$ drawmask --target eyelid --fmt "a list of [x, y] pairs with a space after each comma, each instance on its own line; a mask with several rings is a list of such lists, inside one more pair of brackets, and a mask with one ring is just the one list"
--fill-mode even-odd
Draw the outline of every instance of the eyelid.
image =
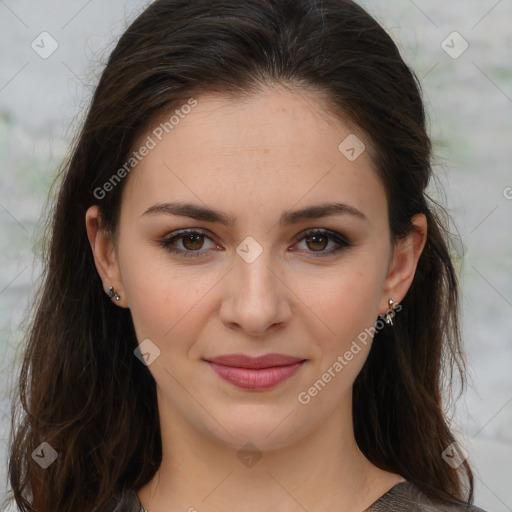
[[[185, 228], [173, 232], [169, 234], [162, 237], [159, 241], [164, 246], [182, 238], [189, 234], [196, 234], [203, 235], [207, 238], [211, 240], [214, 244], [219, 245], [215, 240], [215, 237], [207, 230], [199, 228]], [[186, 252], [198, 252], [203, 251], [202, 249], [197, 251], [183, 251]]]
[[340, 233], [328, 229], [320, 228], [312, 228], [304, 231], [300, 233], [295, 237], [294, 241], [295, 243], [302, 240], [307, 237], [313, 235], [319, 235], [326, 236], [332, 239], [338, 240], [347, 246], [352, 246], [353, 244], [349, 239]]
[[[325, 236], [336, 243], [337, 247], [328, 251], [306, 251], [311, 255], [315, 257], [330, 256], [354, 245], [353, 243], [340, 233], [330, 230], [322, 228], [310, 228], [298, 234], [293, 240], [294, 245], [303, 240], [309, 236], [316, 235]], [[207, 230], [199, 228], [187, 228], [175, 231], [161, 238], [158, 242], [169, 252], [181, 255], [198, 255], [209, 251], [211, 249], [200, 249], [195, 251], [171, 248], [171, 243], [184, 237], [189, 234], [196, 234], [203, 235], [219, 247], [219, 244], [215, 241], [215, 237]], [[296, 253], [301, 251], [292, 251]]]
[[[305, 251], [305, 258], [318, 258], [335, 256], [350, 248], [354, 245], [347, 237], [338, 232], [323, 228], [313, 228], [301, 232], [294, 240], [294, 244], [297, 244], [310, 236], [317, 235], [327, 237], [330, 241], [334, 242], [337, 246], [327, 251]], [[294, 250], [291, 252], [300, 252], [302, 251]]]

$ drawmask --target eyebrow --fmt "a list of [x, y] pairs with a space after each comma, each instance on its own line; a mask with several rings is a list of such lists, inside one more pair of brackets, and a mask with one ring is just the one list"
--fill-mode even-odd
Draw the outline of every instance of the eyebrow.
[[[169, 202], [155, 204], [146, 210], [141, 216], [157, 214], [165, 214], [192, 218], [198, 220], [222, 224], [228, 227], [233, 227], [235, 223], [234, 218], [220, 211], [203, 206], [191, 203], [175, 202]], [[368, 218], [358, 209], [346, 203], [331, 202], [308, 207], [298, 210], [284, 212], [279, 221], [279, 225], [293, 225], [305, 220], [316, 219], [336, 215], [350, 215], [369, 222]]]

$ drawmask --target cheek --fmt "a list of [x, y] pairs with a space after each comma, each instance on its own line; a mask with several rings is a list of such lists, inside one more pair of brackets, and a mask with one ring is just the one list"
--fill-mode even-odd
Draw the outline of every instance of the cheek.
[[145, 246], [143, 242], [129, 244], [130, 236], [127, 232], [125, 238], [120, 240], [119, 247], [119, 260], [123, 283], [138, 339], [151, 338], [160, 348], [170, 337], [176, 337], [180, 327], [180, 323], [187, 323], [188, 317], [187, 312], [191, 312], [201, 296], [200, 285], [194, 286], [194, 280], [185, 281], [182, 272], [170, 266], [166, 258], [167, 254], [158, 248]]
[[367, 328], [374, 325], [377, 319], [380, 299], [380, 290], [382, 278], [380, 266], [362, 256], [356, 264], [348, 265], [334, 273], [327, 279], [315, 287], [310, 289], [305, 302], [319, 319], [319, 323], [325, 327], [321, 331], [327, 335], [321, 340], [323, 351], [331, 353], [335, 350], [340, 350], [348, 344]]
[[311, 369], [302, 385], [298, 399], [301, 404], [311, 403], [319, 417], [326, 415], [335, 408], [350, 394], [354, 382], [365, 362], [371, 347], [373, 330], [378, 316], [379, 290], [381, 275], [381, 268], [369, 259], [361, 257], [357, 259], [358, 263], [341, 268], [322, 284], [323, 290], [310, 291], [308, 305], [318, 318], [314, 322], [324, 327], [315, 334], [311, 331], [311, 340], [315, 343], [314, 358]]
[[186, 266], [170, 262], [170, 257], [165, 250], [152, 246], [144, 246], [144, 243], [133, 244], [133, 249], [127, 250], [129, 237], [126, 237], [125, 247], [120, 239], [120, 264], [123, 283], [136, 333], [139, 342], [148, 338], [158, 346], [163, 356], [170, 365], [180, 357], [193, 350], [194, 343], [200, 336], [208, 321], [208, 316], [211, 312], [211, 297], [225, 272], [218, 268], [205, 272], [201, 265]]

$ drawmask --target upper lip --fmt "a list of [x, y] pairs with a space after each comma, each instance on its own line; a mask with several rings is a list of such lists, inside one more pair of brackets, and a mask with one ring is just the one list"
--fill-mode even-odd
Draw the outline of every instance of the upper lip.
[[267, 368], [279, 366], [283, 366], [295, 364], [303, 361], [306, 359], [282, 354], [269, 353], [261, 356], [253, 357], [243, 354], [228, 354], [205, 360], [213, 363], [226, 366], [242, 368], [257, 369]]

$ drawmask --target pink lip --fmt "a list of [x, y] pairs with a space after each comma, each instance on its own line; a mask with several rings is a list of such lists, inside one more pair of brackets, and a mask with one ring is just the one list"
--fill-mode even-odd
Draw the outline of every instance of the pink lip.
[[259, 390], [269, 389], [277, 385], [295, 374], [305, 361], [304, 359], [278, 354], [267, 354], [257, 357], [252, 357], [241, 354], [230, 354], [206, 360], [211, 367], [221, 378], [242, 389]]

